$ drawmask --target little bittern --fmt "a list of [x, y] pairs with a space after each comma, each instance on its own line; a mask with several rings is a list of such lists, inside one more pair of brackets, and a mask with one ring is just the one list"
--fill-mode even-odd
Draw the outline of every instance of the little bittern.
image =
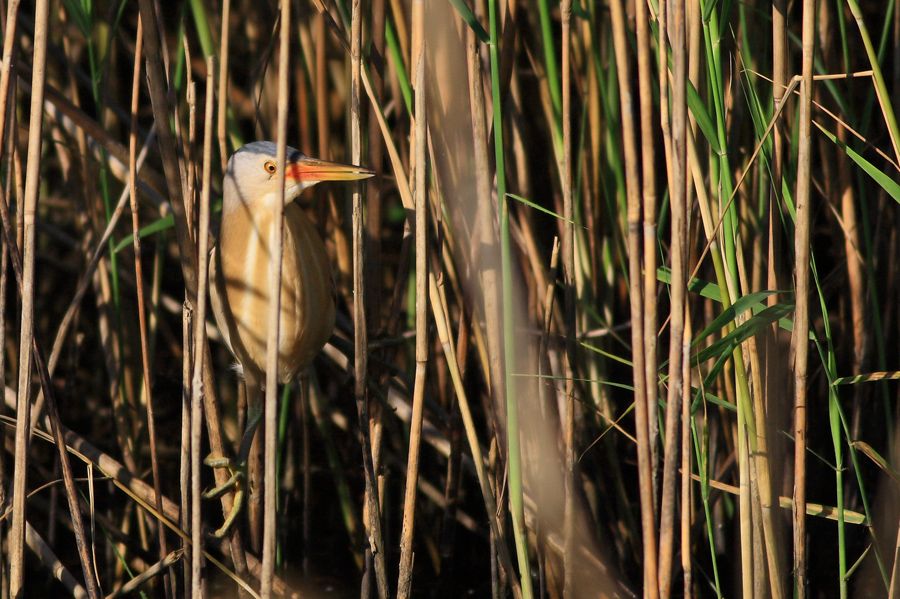
[[[224, 194], [220, 232], [209, 262], [211, 307], [225, 342], [236, 359], [245, 381], [248, 406], [247, 426], [239, 449], [237, 475], [245, 464], [262, 412], [261, 392], [265, 377], [268, 305], [270, 298], [268, 241], [275, 222], [279, 178], [275, 144], [271, 142], [254, 142], [241, 147], [229, 160], [224, 177]], [[285, 171], [284, 226], [278, 360], [278, 380], [286, 384], [310, 364], [332, 334], [335, 317], [334, 286], [324, 243], [313, 225], [294, 201], [303, 190], [323, 181], [351, 181], [371, 177], [374, 173], [366, 168], [309, 158], [294, 148], [288, 148]], [[234, 510], [217, 534], [223, 534], [238, 513], [240, 492]], [[221, 460], [213, 459], [207, 461], [214, 466], [228, 465]], [[225, 489], [213, 490], [213, 495]]]

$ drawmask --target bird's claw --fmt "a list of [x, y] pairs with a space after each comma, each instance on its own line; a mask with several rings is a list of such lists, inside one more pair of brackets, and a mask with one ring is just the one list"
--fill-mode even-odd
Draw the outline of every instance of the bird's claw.
[[229, 491], [234, 490], [234, 495], [232, 507], [222, 526], [212, 533], [212, 537], [220, 539], [224, 537], [230, 529], [240, 512], [242, 507], [244, 491], [241, 479], [245, 478], [246, 464], [235, 464], [230, 458], [211, 455], [204, 459], [204, 464], [213, 468], [227, 468], [231, 473], [227, 481], [213, 488], [206, 491], [202, 494], [203, 499], [211, 500], [219, 498]]

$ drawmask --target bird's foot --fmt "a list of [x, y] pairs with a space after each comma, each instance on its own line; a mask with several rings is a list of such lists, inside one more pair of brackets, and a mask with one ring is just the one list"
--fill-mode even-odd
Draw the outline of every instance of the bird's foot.
[[226, 469], [230, 472], [230, 476], [224, 483], [206, 491], [201, 495], [205, 499], [210, 500], [219, 498], [229, 491], [234, 490], [234, 495], [232, 507], [222, 526], [211, 534], [215, 538], [223, 538], [228, 532], [241, 511], [244, 493], [243, 480], [246, 480], [246, 462], [237, 463], [226, 457], [210, 455], [203, 461], [206, 465], [215, 469]]

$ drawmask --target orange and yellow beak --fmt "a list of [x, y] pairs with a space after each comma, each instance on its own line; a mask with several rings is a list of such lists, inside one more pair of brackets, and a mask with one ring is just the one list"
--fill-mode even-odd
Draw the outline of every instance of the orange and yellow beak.
[[286, 180], [313, 184], [328, 181], [351, 181], [371, 178], [375, 173], [371, 170], [364, 167], [304, 157], [289, 163], [286, 172]]

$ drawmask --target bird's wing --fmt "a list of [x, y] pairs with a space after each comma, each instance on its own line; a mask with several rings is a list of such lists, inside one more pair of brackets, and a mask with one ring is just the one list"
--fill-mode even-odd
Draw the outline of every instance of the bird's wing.
[[226, 296], [224, 283], [218, 269], [218, 258], [215, 246], [210, 252], [208, 268], [208, 283], [210, 299], [210, 304], [213, 314], [221, 335], [230, 352], [235, 356], [232, 344], [230, 339], [229, 328], [226, 324], [227, 322], [223, 300]]

